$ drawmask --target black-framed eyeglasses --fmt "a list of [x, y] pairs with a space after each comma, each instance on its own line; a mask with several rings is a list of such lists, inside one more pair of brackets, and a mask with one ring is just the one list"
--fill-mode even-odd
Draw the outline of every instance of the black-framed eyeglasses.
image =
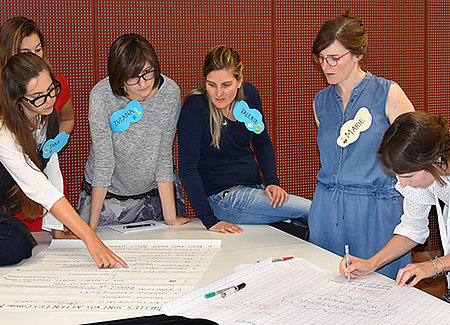
[[337, 65], [339, 60], [351, 52], [352, 51], [349, 51], [338, 57], [324, 57], [320, 55], [317, 55], [313, 53], [311, 53], [312, 57], [316, 63], [321, 64], [325, 61], [331, 66], [335, 66]]
[[54, 86], [48, 93], [37, 97], [33, 99], [29, 99], [24, 96], [22, 98], [37, 108], [45, 104], [47, 100], [48, 97], [53, 98], [55, 98], [60, 92], [61, 88], [61, 84], [58, 80], [52, 79]]
[[127, 85], [131, 86], [135, 85], [139, 83], [141, 78], [142, 78], [146, 81], [152, 80], [155, 76], [155, 69], [151, 69], [146, 71], [142, 74], [138, 76], [130, 78], [126, 82]]

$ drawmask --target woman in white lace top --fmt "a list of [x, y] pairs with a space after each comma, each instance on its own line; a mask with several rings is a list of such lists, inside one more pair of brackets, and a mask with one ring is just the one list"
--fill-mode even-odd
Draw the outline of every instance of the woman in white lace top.
[[[399, 116], [385, 133], [378, 152], [378, 157], [386, 169], [396, 174], [398, 181], [396, 188], [404, 197], [404, 213], [401, 219], [401, 223], [395, 228], [393, 237], [383, 249], [369, 259], [365, 260], [350, 256], [350, 266], [346, 266], [345, 257], [340, 264], [340, 272], [345, 276], [349, 271], [352, 279], [371, 273], [406, 253], [419, 244], [424, 243], [429, 234], [428, 225], [428, 215], [432, 205], [437, 205], [439, 229], [445, 255], [425, 262], [410, 264], [399, 270], [395, 284], [412, 286], [416, 285], [421, 279], [442, 276], [450, 270], [450, 219], [448, 213], [450, 194], [450, 133], [445, 119], [425, 112], [409, 112]], [[445, 208], [441, 209], [440, 201], [444, 202]]]

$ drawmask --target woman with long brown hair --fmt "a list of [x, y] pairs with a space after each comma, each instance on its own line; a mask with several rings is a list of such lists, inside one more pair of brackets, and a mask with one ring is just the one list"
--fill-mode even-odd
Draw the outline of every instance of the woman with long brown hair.
[[[2, 24], [0, 28], [0, 67], [3, 66], [8, 58], [18, 53], [27, 52], [33, 53], [40, 57], [52, 68], [47, 55], [47, 47], [42, 32], [34, 21], [26, 17], [21, 16], [17, 16], [9, 19]], [[54, 107], [58, 118], [59, 126], [59, 132], [65, 131], [68, 135], [73, 131], [75, 123], [75, 116], [73, 108], [72, 98], [66, 77], [62, 74], [53, 76], [60, 84], [60, 90], [56, 97]], [[39, 230], [51, 231], [54, 238], [65, 238], [69, 235], [65, 230], [63, 225], [49, 213], [45, 214], [42, 219], [25, 214], [20, 210], [15, 216], [24, 221], [32, 231]], [[64, 190], [64, 179], [57, 174], [55, 175], [47, 173], [47, 175], [60, 190]], [[52, 163], [59, 163], [54, 156]], [[67, 186], [64, 193], [68, 196]]]
[[[43, 59], [32, 53], [20, 53], [8, 59], [2, 70], [1, 76], [0, 129], [0, 198], [1, 205], [0, 214], [0, 265], [14, 264], [31, 256], [31, 250], [36, 243], [29, 230], [23, 222], [12, 216], [20, 208], [29, 211], [29, 215], [41, 215], [43, 209], [50, 212], [84, 242], [99, 268], [106, 267], [114, 267], [117, 262], [124, 266], [127, 264], [105, 246], [86, 223], [81, 219], [61, 192], [51, 183], [43, 172], [44, 167], [50, 164], [54, 154], [48, 157], [45, 148], [52, 145], [54, 138], [58, 133], [58, 121], [54, 108], [55, 97], [60, 92], [60, 84], [54, 79], [50, 69]], [[60, 168], [55, 163], [54, 168]]]

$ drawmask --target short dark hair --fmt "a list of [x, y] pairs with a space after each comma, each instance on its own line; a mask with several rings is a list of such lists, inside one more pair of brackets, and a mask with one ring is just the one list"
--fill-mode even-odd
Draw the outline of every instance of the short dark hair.
[[130, 33], [132, 34], [125, 34], [116, 39], [110, 47], [108, 59], [108, 69], [109, 81], [113, 94], [118, 97], [128, 95], [125, 90], [124, 87], [125, 82], [130, 78], [138, 76], [145, 66], [147, 62], [155, 69], [155, 81], [154, 88], [158, 87], [158, 83], [160, 76], [160, 65], [155, 51], [152, 45], [142, 36], [138, 34]]
[[354, 54], [358, 56], [362, 55], [364, 59], [368, 49], [368, 40], [366, 31], [361, 21], [356, 19], [348, 10], [344, 15], [327, 21], [323, 24], [314, 41], [312, 51], [313, 54], [318, 55], [336, 40], [337, 40], [346, 48]]
[[442, 170], [447, 170], [450, 157], [450, 135], [446, 119], [441, 116], [436, 116], [426, 112], [415, 111], [406, 113], [399, 115], [385, 133], [377, 153], [379, 160], [386, 169], [397, 174], [404, 174], [424, 170], [430, 172], [439, 183], [443, 184], [442, 175]]

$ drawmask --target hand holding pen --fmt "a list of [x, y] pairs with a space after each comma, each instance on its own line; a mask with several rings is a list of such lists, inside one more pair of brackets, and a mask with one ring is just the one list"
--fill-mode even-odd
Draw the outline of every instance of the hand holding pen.
[[342, 258], [340, 263], [339, 268], [340, 273], [348, 278], [353, 279], [372, 273], [375, 269], [374, 265], [372, 264], [371, 260], [360, 259], [349, 254]]

